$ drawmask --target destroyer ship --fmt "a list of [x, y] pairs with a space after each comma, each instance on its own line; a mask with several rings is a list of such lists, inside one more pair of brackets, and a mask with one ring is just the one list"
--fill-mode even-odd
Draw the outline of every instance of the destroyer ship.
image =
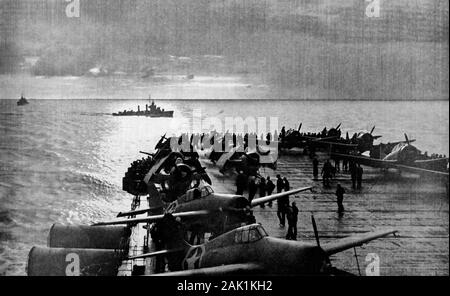
[[29, 103], [23, 95], [22, 95], [20, 99], [19, 100], [18, 102], [17, 100], [17, 105], [20, 106], [29, 104]]
[[150, 105], [146, 104], [145, 107], [145, 112], [144, 110], [140, 110], [140, 106], [138, 104], [138, 110], [136, 111], [131, 110], [127, 111], [127, 110], [111, 114], [114, 116], [138, 116], [159, 117], [173, 117], [173, 115], [174, 111], [172, 110], [168, 111], [161, 108], [155, 104], [153, 100], [152, 101]]

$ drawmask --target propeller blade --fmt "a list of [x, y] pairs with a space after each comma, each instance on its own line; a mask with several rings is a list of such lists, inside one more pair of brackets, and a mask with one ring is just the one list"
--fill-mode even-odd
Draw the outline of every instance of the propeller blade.
[[299, 132], [302, 126], [302, 123], [300, 123], [300, 124], [297, 131]]
[[407, 144], [409, 144], [410, 143], [408, 137], [406, 133], [404, 133], [405, 139]]
[[320, 247], [320, 244], [318, 232], [314, 216], [315, 215], [311, 214], [311, 217], [313, 228], [316, 241], [318, 247]]
[[370, 132], [370, 134], [372, 134], [375, 128], [375, 127], [374, 125]]
[[145, 154], [151, 156], [153, 156], [155, 154], [153, 153], [143, 151], [139, 151], [139, 153]]
[[334, 129], [338, 130], [340, 128], [341, 124], [340, 122], [337, 127]]

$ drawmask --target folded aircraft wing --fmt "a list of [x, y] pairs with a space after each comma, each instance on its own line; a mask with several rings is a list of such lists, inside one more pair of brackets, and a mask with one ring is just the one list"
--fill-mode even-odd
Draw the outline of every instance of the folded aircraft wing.
[[[92, 226], [111, 225], [125, 224], [134, 223], [149, 223], [154, 222], [163, 218], [164, 218], [165, 214], [160, 214], [162, 215], [157, 215], [140, 218], [122, 219], [115, 220], [109, 221], [99, 222], [92, 224]], [[170, 214], [174, 217], [186, 217], [197, 216], [208, 215], [212, 212], [211, 211], [203, 210], [198, 211], [183, 212]]]
[[357, 148], [358, 146], [357, 144], [343, 143], [334, 142], [326, 141], [320, 141], [321, 144], [326, 144], [331, 146], [335, 146], [349, 148]]
[[448, 172], [444, 172], [433, 170], [422, 168], [404, 165], [397, 164], [396, 167], [403, 170], [411, 172], [411, 173], [424, 174], [439, 176], [448, 178], [449, 177], [449, 173]]
[[322, 248], [328, 256], [338, 253], [351, 248], [365, 244], [373, 240], [380, 238], [385, 237], [391, 234], [395, 234], [398, 230], [386, 230], [384, 231], [379, 231], [364, 233], [364, 234], [347, 237], [321, 246]]
[[396, 161], [390, 160], [384, 160], [372, 158], [366, 156], [352, 155], [336, 153], [331, 153], [331, 156], [335, 158], [342, 159], [355, 162], [363, 165], [372, 166], [370, 167], [384, 168], [395, 167], [396, 163]]
[[294, 194], [308, 190], [312, 190], [313, 187], [302, 187], [304, 188], [299, 188], [284, 192], [280, 193], [274, 194], [267, 196], [255, 199], [253, 199], [251, 203], [251, 207], [255, 207], [255, 206], [269, 202], [282, 197]]
[[[394, 160], [386, 160], [376, 159], [365, 156], [348, 155], [346, 154], [333, 153], [330, 155], [341, 159], [345, 159], [349, 161], [353, 161], [360, 164], [380, 168], [394, 168], [419, 174], [425, 174], [437, 176], [447, 177], [449, 176], [448, 172], [445, 172], [429, 169], [408, 165], [401, 164]], [[417, 165], [421, 165], [421, 161], [417, 161]]]
[[260, 265], [252, 263], [245, 263], [241, 264], [237, 264], [223, 265], [215, 267], [211, 267], [196, 269], [179, 271], [163, 273], [153, 274], [153, 276], [216, 276], [231, 275], [254, 274], [263, 274], [265, 273], [264, 269]]
[[182, 252], [185, 250], [182, 248], [178, 249], [168, 250], [162, 250], [149, 253], [145, 253], [140, 255], [131, 256], [126, 259], [128, 260], [140, 259], [153, 257], [164, 256], [170, 254]]

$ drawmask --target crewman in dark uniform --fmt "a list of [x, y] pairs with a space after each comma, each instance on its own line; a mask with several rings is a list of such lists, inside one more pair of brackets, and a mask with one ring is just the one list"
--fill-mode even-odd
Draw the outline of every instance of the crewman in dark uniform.
[[[267, 195], [272, 195], [273, 192], [275, 188], [275, 185], [270, 178], [270, 176], [267, 176], [267, 180], [266, 185]], [[272, 202], [271, 200], [268, 204], [269, 207], [272, 207]]]
[[357, 189], [361, 189], [362, 181], [363, 169], [360, 165], [359, 163], [356, 169], [356, 177], [357, 185]]
[[281, 142], [283, 142], [285, 138], [286, 134], [286, 131], [284, 125], [281, 130], [280, 136]]
[[[150, 234], [152, 239], [153, 244], [154, 242], [155, 251], [159, 251], [164, 249], [164, 244], [159, 224], [155, 223], [150, 230]], [[165, 271], [165, 257], [161, 256], [156, 256], [155, 267], [154, 272], [157, 273], [161, 273]]]
[[277, 176], [277, 181], [276, 183], [277, 193], [281, 193], [284, 188], [284, 183], [280, 175], [278, 173]]
[[236, 194], [239, 195], [243, 195], [245, 188], [246, 190], [247, 180], [247, 176], [242, 172], [244, 171], [240, 170], [238, 175], [236, 179], [236, 188], [237, 186]]
[[318, 168], [319, 162], [317, 158], [315, 157], [314, 156], [313, 163], [313, 174], [314, 180], [317, 180], [318, 176]]
[[291, 206], [287, 205], [286, 212], [287, 212], [288, 228], [286, 239], [291, 240], [296, 240], [297, 238], [297, 228], [298, 214], [299, 210], [296, 206], [295, 200]]
[[343, 203], [343, 199], [345, 191], [345, 189], [339, 184], [337, 184], [336, 197], [337, 195], [338, 212], [339, 214], [343, 214], [344, 210]]
[[[262, 177], [259, 184], [259, 197], [265, 197], [266, 195], [266, 182], [264, 177]], [[260, 207], [263, 208], [265, 207], [264, 204], [261, 204]]]
[[329, 160], [327, 160], [324, 164], [323, 168], [321, 173], [323, 178], [323, 186], [325, 187], [329, 187], [330, 185], [330, 180], [332, 176], [333, 167], [332, 166]]
[[[284, 202], [282, 198], [278, 198], [277, 201], [277, 217], [279, 218], [280, 226], [280, 227], [284, 227], [285, 225], [285, 206]], [[279, 174], [277, 176], [277, 183], [276, 187], [277, 189], [277, 193], [281, 193], [284, 187], [284, 183]]]
[[250, 203], [253, 199], [257, 191], [257, 186], [255, 182], [255, 178], [252, 176], [251, 175], [248, 187], [249, 198], [248, 199]]

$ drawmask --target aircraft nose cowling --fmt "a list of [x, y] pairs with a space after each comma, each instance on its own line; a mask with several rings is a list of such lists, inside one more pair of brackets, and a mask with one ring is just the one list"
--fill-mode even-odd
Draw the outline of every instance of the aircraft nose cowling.
[[235, 196], [231, 201], [229, 204], [229, 208], [230, 207], [238, 209], [244, 209], [251, 206], [250, 205], [249, 201], [244, 197], [242, 196]]
[[297, 258], [298, 266], [298, 270], [300, 274], [311, 275], [315, 275], [322, 274], [326, 271], [327, 262], [329, 261], [324, 251], [319, 247], [315, 246], [311, 246], [303, 249], [298, 254]]
[[268, 270], [274, 274], [307, 275], [323, 275], [326, 269], [326, 263], [329, 261], [323, 249], [314, 244], [307, 243], [270, 237], [267, 237], [266, 240], [269, 245], [276, 245], [279, 250], [275, 256], [272, 248], [267, 248], [260, 254], [262, 258], [264, 258]]

